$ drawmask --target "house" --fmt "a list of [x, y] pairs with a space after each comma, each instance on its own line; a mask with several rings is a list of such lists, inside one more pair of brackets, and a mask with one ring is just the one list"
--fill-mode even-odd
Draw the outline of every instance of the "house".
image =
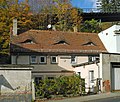
[[99, 37], [103, 43], [108, 52], [109, 53], [105, 53], [101, 54], [100, 68], [102, 69], [101, 72], [102, 70], [101, 74], [102, 73], [103, 88], [103, 92], [114, 91], [118, 91], [120, 90], [120, 86], [118, 82], [120, 81], [120, 73], [119, 75], [120, 71], [120, 45], [119, 47], [120, 43], [120, 25], [114, 25], [109, 28], [103, 31], [98, 34]]
[[[98, 86], [98, 90], [103, 92], [118, 91], [120, 90], [120, 86], [118, 82], [120, 81], [120, 73], [119, 75], [120, 69], [120, 46], [119, 48], [120, 42], [120, 25], [113, 25], [113, 26], [99, 33], [98, 35], [100, 39], [104, 45], [108, 52], [109, 53], [100, 53], [99, 56], [99, 61], [95, 61], [95, 63], [91, 62], [88, 62], [80, 63], [72, 66], [75, 67], [75, 71], [77, 71], [81, 72], [81, 77], [86, 79], [86, 92], [90, 91], [94, 91], [95, 87], [96, 89], [96, 85]], [[89, 75], [88, 73], [89, 71]], [[95, 68], [97, 69], [94, 69]]]
[[101, 39], [102, 42], [109, 53], [120, 53], [120, 45], [119, 47], [120, 43], [120, 25], [113, 25], [113, 26], [103, 31], [98, 34], [100, 39]]
[[[99, 78], [98, 77], [98, 66], [96, 62], [100, 61], [99, 60], [99, 54], [102, 52], [107, 52], [103, 44], [99, 38], [97, 34], [92, 33], [70, 32], [54, 31], [34, 30], [30, 30], [28, 31], [23, 33], [15, 36], [12, 36], [11, 41], [10, 47], [11, 51], [11, 63], [14, 64], [30, 65], [34, 67], [32, 71], [32, 76], [33, 80], [37, 83], [39, 83], [39, 79], [40, 80], [46, 77], [49, 79], [62, 75], [72, 75], [76, 73], [80, 73], [82, 78], [85, 78], [86, 86], [87, 87], [93, 87], [93, 79]], [[81, 68], [75, 68], [75, 65], [80, 64], [88, 64], [86, 63], [90, 64], [87, 69], [83, 67], [85, 70], [81, 70]], [[91, 80], [92, 85], [90, 86], [89, 84]], [[94, 63], [96, 65], [94, 65], [90, 63]]]

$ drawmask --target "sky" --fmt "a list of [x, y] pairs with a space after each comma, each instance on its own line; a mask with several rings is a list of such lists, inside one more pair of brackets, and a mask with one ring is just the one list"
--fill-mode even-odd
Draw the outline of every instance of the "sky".
[[74, 7], [83, 8], [96, 8], [96, 0], [71, 0], [71, 2]]

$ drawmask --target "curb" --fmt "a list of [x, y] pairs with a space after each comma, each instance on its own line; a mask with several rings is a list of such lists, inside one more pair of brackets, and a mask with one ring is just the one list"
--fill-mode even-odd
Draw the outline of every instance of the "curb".
[[46, 102], [88, 102], [94, 100], [102, 99], [109, 98], [116, 97], [120, 96], [120, 93], [114, 93], [108, 92], [110, 93], [102, 93], [94, 95], [86, 96], [75, 97], [62, 99], [60, 100], [49, 100]]

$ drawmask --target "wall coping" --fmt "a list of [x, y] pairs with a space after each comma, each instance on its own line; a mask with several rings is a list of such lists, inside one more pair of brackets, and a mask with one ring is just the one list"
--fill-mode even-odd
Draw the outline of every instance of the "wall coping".
[[35, 67], [28, 65], [15, 65], [9, 64], [11, 65], [7, 64], [5, 65], [0, 65], [0, 70], [31, 70]]

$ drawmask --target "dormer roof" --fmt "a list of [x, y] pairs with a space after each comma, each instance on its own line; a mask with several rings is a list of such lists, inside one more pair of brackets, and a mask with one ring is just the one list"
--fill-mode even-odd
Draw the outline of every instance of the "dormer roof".
[[[98, 34], [94, 33], [87, 33], [75, 32], [71, 32], [53, 31], [35, 30], [30, 30], [28, 31], [23, 33], [19, 35], [14, 37], [11, 42], [12, 52], [26, 52], [30, 51], [41, 52], [48, 52], [71, 53], [94, 53], [107, 52], [103, 44], [98, 36]], [[20, 50], [23, 49], [25, 50]], [[15, 46], [17, 47], [14, 47]]]

